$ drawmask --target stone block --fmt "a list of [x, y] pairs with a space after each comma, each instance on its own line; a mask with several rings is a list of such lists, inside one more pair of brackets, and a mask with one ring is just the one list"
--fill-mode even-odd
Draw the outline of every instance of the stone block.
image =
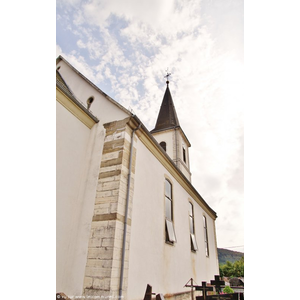
[[85, 299], [89, 300], [93, 300], [100, 299], [100, 300], [105, 299], [112, 299], [110, 298], [111, 292], [109, 291], [103, 291], [96, 289], [87, 289], [87, 287], [84, 291], [84, 296], [86, 297], [82, 299], [85, 300]]
[[109, 170], [106, 168], [105, 170], [101, 169], [100, 170], [99, 176], [98, 177], [99, 179], [109, 177], [119, 176], [121, 173], [121, 168], [117, 169], [116, 168], [115, 166], [114, 168]]
[[121, 150], [123, 149], [127, 141], [123, 138], [122, 139], [109, 141], [110, 142], [105, 142], [104, 146], [103, 147], [103, 154], [105, 154]]
[[122, 164], [123, 159], [121, 155], [120, 157], [104, 161], [101, 162], [101, 168], [105, 167], [109, 167], [110, 166]]
[[89, 277], [98, 278], [110, 278], [111, 276], [111, 269], [106, 268], [90, 267], [87, 266], [85, 270], [85, 276]]
[[99, 289], [105, 291], [109, 291], [110, 289], [110, 279], [106, 278], [102, 279], [96, 278], [94, 278], [93, 283], [93, 288], [95, 289]]
[[108, 197], [112, 195], [112, 191], [97, 191], [96, 196], [98, 198]]
[[103, 191], [109, 191], [114, 190], [119, 188], [120, 182], [118, 181], [112, 181], [110, 182], [106, 182], [98, 184], [98, 188], [97, 188], [99, 191], [99, 187], [101, 184], [100, 190]]
[[103, 238], [102, 241], [102, 247], [114, 247], [114, 238]]
[[88, 247], [91, 248], [97, 248], [101, 247], [102, 239], [101, 237], [93, 237], [95, 238], [91, 238], [89, 241], [89, 243]]
[[88, 259], [87, 262], [86, 266], [90, 267], [99, 268], [109, 268], [109, 270], [112, 266], [113, 260], [96, 259]]
[[116, 131], [113, 135], [113, 140], [116, 140], [125, 138], [125, 128], [123, 128], [121, 129]]
[[118, 203], [117, 202], [114, 202], [110, 203], [110, 211], [111, 213], [115, 213], [118, 212]]
[[110, 203], [101, 203], [103, 204], [99, 204], [95, 205], [94, 210], [94, 215], [109, 214], [110, 212]]
[[116, 203], [118, 201], [118, 197], [116, 196], [109, 196], [107, 197], [96, 198], [95, 201], [95, 205], [98, 205], [106, 203], [112, 204], [110, 203]]
[[[111, 248], [106, 247], [104, 248], [89, 248], [88, 251], [88, 256], [86, 256], [90, 259], [113, 259], [113, 249]], [[86, 274], [87, 276], [89, 275], [87, 274]]]
[[105, 144], [107, 142], [109, 142], [113, 140], [113, 135], [107, 135], [104, 140]]
[[109, 177], [104, 177], [98, 178], [98, 184], [106, 182], [112, 182], [116, 180], [115, 177], [117, 176], [111, 176]]
[[89, 277], [85, 277], [84, 280], [84, 288], [92, 288], [93, 282], [93, 278]]

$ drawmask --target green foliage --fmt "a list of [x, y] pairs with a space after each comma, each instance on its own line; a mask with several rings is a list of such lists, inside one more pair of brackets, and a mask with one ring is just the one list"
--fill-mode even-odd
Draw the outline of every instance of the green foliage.
[[224, 274], [222, 267], [219, 267], [219, 272], [221, 278], [222, 276], [223, 278]]
[[227, 294], [234, 293], [234, 290], [228, 286], [226, 286], [223, 290], [223, 292]]
[[244, 277], [244, 257], [241, 257], [240, 260], [236, 261], [237, 262], [232, 263], [229, 261], [226, 262], [226, 264], [220, 266], [220, 274], [221, 276], [232, 277]]

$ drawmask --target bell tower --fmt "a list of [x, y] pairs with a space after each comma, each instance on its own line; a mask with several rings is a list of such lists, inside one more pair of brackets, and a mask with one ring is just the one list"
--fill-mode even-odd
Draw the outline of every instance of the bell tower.
[[173, 161], [180, 170], [186, 177], [191, 182], [190, 164], [189, 155], [189, 148], [191, 145], [189, 141], [183, 131], [180, 125], [177, 115], [172, 97], [170, 91], [169, 86], [169, 82], [168, 78], [171, 74], [167, 72], [167, 79], [166, 83], [167, 85], [163, 99], [158, 116], [155, 127], [152, 131], [150, 131], [160, 145]]

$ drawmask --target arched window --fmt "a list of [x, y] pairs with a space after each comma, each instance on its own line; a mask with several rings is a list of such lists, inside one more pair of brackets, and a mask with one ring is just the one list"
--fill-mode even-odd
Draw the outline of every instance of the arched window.
[[166, 178], [165, 183], [165, 222], [166, 238], [166, 242], [173, 244], [176, 240], [173, 222], [173, 198], [172, 185]]
[[184, 147], [183, 148], [183, 159], [186, 164], [186, 151]]
[[87, 109], [89, 110], [92, 103], [93, 103], [94, 99], [94, 97], [92, 96], [88, 98], [87, 101]]
[[165, 152], [166, 150], [166, 141], [165, 143], [164, 141], [160, 143], [160, 145], [164, 150]]
[[203, 218], [204, 234], [205, 250], [206, 255], [208, 258], [209, 254], [208, 238], [207, 225], [207, 221], [205, 216], [203, 214]]
[[194, 216], [194, 210], [193, 205], [190, 201], [189, 203], [189, 222], [190, 228], [191, 246], [191, 250], [193, 251], [197, 251], [198, 249], [198, 248], [195, 236]]

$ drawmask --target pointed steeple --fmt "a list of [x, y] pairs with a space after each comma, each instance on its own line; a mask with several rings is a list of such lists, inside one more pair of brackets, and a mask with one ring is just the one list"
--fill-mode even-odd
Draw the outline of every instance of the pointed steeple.
[[179, 122], [175, 108], [171, 94], [169, 88], [169, 81], [166, 81], [167, 85], [166, 89], [160, 109], [156, 123], [155, 128], [150, 132], [152, 133], [163, 130], [169, 129], [180, 126]]
[[[189, 153], [188, 149], [191, 145], [183, 131], [180, 125], [175, 108], [171, 94], [169, 88], [169, 81], [166, 81], [167, 85], [163, 99], [158, 116], [155, 127], [151, 132], [153, 136], [162, 148], [173, 161], [179, 169], [186, 177], [187, 179], [191, 181], [190, 163], [189, 158]], [[171, 74], [168, 73], [166, 77], [167, 77]]]

